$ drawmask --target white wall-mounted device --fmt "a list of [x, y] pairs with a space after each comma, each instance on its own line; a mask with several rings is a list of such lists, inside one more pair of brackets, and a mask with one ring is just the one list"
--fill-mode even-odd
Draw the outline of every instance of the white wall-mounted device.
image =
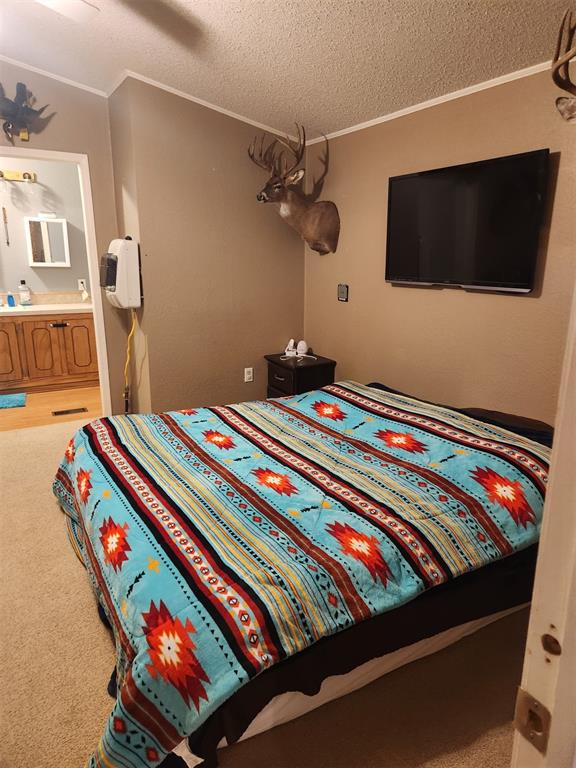
[[100, 270], [100, 284], [105, 290], [106, 297], [111, 304], [118, 308], [137, 308], [141, 306], [141, 289], [139, 252], [138, 243], [130, 239], [114, 239], [110, 244], [108, 252], [101, 257]]

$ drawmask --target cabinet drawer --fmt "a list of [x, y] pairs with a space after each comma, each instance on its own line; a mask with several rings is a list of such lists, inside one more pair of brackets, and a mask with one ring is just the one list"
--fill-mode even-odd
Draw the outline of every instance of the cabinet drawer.
[[278, 366], [273, 363], [269, 363], [268, 372], [268, 381], [269, 387], [279, 390], [286, 394], [292, 394], [294, 391], [294, 371]]

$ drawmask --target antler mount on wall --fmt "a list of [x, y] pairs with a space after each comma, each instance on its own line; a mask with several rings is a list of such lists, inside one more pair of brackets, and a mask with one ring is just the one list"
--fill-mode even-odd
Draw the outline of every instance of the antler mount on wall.
[[248, 154], [251, 160], [270, 174], [267, 183], [257, 195], [257, 201], [264, 203], [270, 202], [278, 205], [280, 216], [297, 231], [312, 250], [322, 254], [336, 251], [339, 236], [340, 222], [337, 206], [331, 201], [317, 201], [328, 169], [328, 141], [322, 161], [324, 166], [323, 172], [318, 180], [314, 179], [312, 193], [306, 194], [302, 189], [302, 180], [306, 170], [297, 168], [303, 160], [306, 144], [306, 135], [304, 127], [296, 124], [297, 139], [272, 138], [266, 145], [266, 135], [262, 133], [260, 140], [256, 137], [248, 149]]
[[552, 64], [552, 78], [555, 84], [570, 95], [556, 98], [556, 104], [557, 108], [564, 119], [569, 122], [576, 122], [576, 85], [572, 81], [570, 75], [570, 62], [576, 55], [576, 46], [575, 42], [576, 32], [576, 13], [573, 20], [572, 10], [567, 9], [563, 17], [560, 28], [555, 52]]

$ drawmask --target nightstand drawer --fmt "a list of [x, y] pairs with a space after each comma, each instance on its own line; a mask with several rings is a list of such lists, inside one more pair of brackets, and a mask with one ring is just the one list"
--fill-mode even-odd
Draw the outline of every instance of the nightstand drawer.
[[292, 394], [294, 391], [294, 373], [292, 370], [278, 366], [273, 363], [269, 363], [268, 370], [268, 383], [270, 387], [281, 391], [287, 394]]
[[336, 361], [319, 356], [310, 355], [306, 357], [287, 357], [282, 354], [264, 355], [268, 365], [268, 397], [277, 397], [301, 394], [333, 383]]

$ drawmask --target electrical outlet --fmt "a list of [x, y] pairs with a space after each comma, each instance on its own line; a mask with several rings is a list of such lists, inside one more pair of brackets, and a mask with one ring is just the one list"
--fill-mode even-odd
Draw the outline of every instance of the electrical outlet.
[[254, 378], [254, 371], [253, 367], [248, 367], [244, 369], [244, 382], [246, 383], [253, 382]]
[[80, 291], [86, 291], [87, 289], [87, 280], [85, 279], [78, 279], [77, 283], [79, 292]]

